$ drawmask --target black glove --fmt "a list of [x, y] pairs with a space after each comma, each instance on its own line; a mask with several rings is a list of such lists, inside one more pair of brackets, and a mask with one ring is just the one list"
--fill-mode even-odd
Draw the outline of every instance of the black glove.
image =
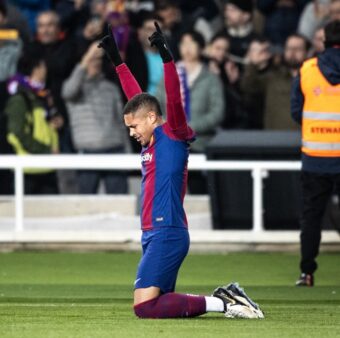
[[108, 35], [105, 36], [101, 39], [99, 45], [98, 43], [98, 48], [103, 48], [106, 54], [106, 55], [110, 61], [112, 63], [116, 66], [118, 66], [123, 63], [115, 40], [112, 32], [112, 28], [110, 24], [108, 24]]
[[156, 31], [148, 38], [151, 46], [156, 46], [163, 61], [163, 63], [166, 63], [172, 61], [173, 59], [172, 55], [167, 45], [166, 39], [165, 38], [157, 22], [155, 22]]

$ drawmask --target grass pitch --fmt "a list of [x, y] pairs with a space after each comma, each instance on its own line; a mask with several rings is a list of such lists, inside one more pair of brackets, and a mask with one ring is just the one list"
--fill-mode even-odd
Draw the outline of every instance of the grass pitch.
[[235, 253], [224, 255], [200, 255], [192, 254], [188, 256], [181, 270], [177, 287], [178, 292], [210, 294], [216, 286], [237, 280], [252, 298], [260, 304], [266, 315], [265, 320], [244, 320], [226, 319], [220, 314], [209, 314], [195, 319], [169, 320], [143, 320], [135, 318], [132, 309], [132, 286], [140, 254], [130, 253], [57, 253], [22, 252], [16, 253], [0, 254], [0, 338], [62, 338], [149, 337], [196, 337], [340, 337], [340, 254], [322, 254], [319, 259], [320, 268], [316, 275], [316, 288], [295, 288], [293, 284], [298, 275], [298, 255], [290, 254], [273, 254]]

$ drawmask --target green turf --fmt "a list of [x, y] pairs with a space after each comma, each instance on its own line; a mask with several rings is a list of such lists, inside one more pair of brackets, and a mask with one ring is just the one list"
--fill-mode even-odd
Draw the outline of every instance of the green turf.
[[131, 304], [132, 286], [139, 255], [131, 253], [41, 253], [24, 252], [18, 253], [0, 254], [0, 338], [31, 338], [68, 337], [72, 338], [139, 337], [196, 337], [340, 337], [340, 254], [322, 254], [319, 259], [320, 268], [316, 276], [316, 288], [295, 288], [293, 284], [298, 274], [298, 256], [291, 254], [272, 254], [234, 253], [226, 255], [189, 255], [181, 271], [178, 282], [178, 291], [182, 292], [208, 294], [218, 285], [234, 280], [239, 282], [254, 299], [260, 303], [266, 315], [266, 320], [244, 320], [226, 319], [220, 314], [210, 314], [194, 319], [172, 320], [141, 320], [134, 317]]

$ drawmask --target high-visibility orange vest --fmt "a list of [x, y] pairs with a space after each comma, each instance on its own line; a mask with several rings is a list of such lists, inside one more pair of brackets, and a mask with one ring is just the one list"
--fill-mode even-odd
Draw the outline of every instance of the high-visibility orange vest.
[[322, 157], [340, 157], [340, 85], [331, 85], [321, 72], [317, 64], [317, 58], [312, 58], [304, 63], [300, 71], [302, 92], [304, 96], [304, 102], [302, 120], [302, 152], [309, 156]]

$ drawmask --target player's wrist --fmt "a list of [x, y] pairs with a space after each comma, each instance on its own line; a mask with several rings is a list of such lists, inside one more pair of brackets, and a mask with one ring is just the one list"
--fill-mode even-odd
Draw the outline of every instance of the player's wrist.
[[171, 55], [167, 55], [169, 56], [165, 56], [163, 57], [161, 56], [163, 64], [169, 63], [169, 62], [173, 61], [173, 59]]

